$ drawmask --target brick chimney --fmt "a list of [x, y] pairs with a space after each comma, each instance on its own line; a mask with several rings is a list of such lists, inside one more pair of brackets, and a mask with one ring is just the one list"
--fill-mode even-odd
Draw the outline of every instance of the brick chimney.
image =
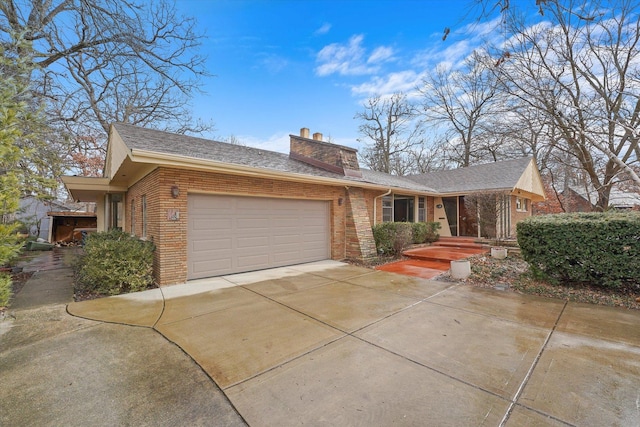
[[309, 128], [301, 128], [300, 132], [300, 136], [290, 135], [290, 158], [294, 159], [325, 170], [345, 176], [356, 177], [362, 177], [357, 158], [357, 150], [349, 147], [334, 144], [323, 141], [323, 134], [318, 132], [313, 134], [313, 139], [309, 139]]

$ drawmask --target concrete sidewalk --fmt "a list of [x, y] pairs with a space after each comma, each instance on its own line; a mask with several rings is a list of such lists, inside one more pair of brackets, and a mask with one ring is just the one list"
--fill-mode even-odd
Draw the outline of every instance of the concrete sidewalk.
[[65, 307], [73, 298], [72, 271], [66, 261], [70, 252], [65, 249], [41, 253], [24, 266], [26, 271], [34, 271], [34, 275], [16, 296], [8, 315], [0, 321], [0, 426], [108, 426], [131, 425], [167, 426], [186, 425], [200, 426], [221, 425], [247, 425], [224, 394], [198, 365], [184, 352], [152, 329], [140, 328], [83, 319], [69, 315]]
[[216, 382], [251, 426], [322, 425], [493, 425], [522, 426], [640, 425], [640, 312], [580, 304], [414, 278], [332, 262], [324, 262], [223, 277], [134, 294], [71, 304], [68, 310], [77, 316], [156, 329], [190, 355]]

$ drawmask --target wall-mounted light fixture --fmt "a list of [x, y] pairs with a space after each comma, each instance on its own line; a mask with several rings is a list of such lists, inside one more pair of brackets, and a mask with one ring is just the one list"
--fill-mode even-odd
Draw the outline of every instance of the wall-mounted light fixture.
[[441, 204], [437, 204], [436, 207], [438, 209], [442, 209], [443, 205]]
[[180, 193], [179, 187], [175, 185], [171, 187], [171, 196], [174, 198], [178, 198]]
[[343, 205], [343, 198], [339, 198], [338, 201], [338, 205], [341, 206]]

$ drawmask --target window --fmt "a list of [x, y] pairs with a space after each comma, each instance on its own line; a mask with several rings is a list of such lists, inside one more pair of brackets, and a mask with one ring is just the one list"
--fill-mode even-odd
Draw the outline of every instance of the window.
[[384, 196], [382, 200], [383, 220], [383, 222], [392, 222], [393, 220], [393, 196], [388, 195], [390, 196]]
[[122, 193], [111, 193], [106, 195], [106, 209], [105, 213], [106, 217], [106, 222], [109, 230], [114, 229], [125, 230], [124, 225], [124, 204], [123, 200], [124, 198]]
[[146, 195], [141, 196], [142, 214], [142, 238], [146, 238], [147, 236], [147, 208]]
[[131, 211], [130, 232], [133, 236], [134, 235], [136, 234], [135, 225], [135, 200], [132, 200], [131, 203]]
[[529, 211], [528, 210], [528, 199], [519, 197], [516, 197], [516, 211], [525, 212]]
[[421, 222], [426, 222], [426, 209], [425, 198], [423, 197], [419, 197], [418, 200], [418, 221]]

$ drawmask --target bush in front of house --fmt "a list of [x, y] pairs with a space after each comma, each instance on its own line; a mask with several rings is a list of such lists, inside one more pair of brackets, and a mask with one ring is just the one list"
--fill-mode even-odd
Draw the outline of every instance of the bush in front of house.
[[412, 228], [410, 223], [392, 222], [384, 222], [373, 227], [373, 233], [378, 253], [385, 255], [394, 255], [399, 253], [412, 242], [413, 236]]
[[534, 216], [517, 223], [517, 236], [523, 259], [529, 263], [532, 270], [537, 275], [554, 283], [580, 283], [611, 288], [615, 288], [625, 284], [640, 284], [640, 212], [613, 212], [599, 213], [580, 213]]
[[440, 227], [440, 222], [418, 222], [412, 223], [413, 243], [415, 244], [428, 243], [432, 243], [439, 239], [439, 235], [437, 231]]
[[77, 268], [77, 279], [83, 290], [110, 295], [114, 295], [144, 290], [153, 284], [153, 257], [154, 245], [150, 242], [142, 240], [118, 230], [112, 230], [108, 232], [91, 233], [86, 239], [84, 247], [84, 255], [80, 258]]
[[392, 222], [384, 222], [373, 227], [373, 233], [378, 253], [386, 255], [396, 255], [401, 253], [408, 245], [436, 241], [439, 236], [436, 231], [441, 224], [433, 222], [426, 223]]

